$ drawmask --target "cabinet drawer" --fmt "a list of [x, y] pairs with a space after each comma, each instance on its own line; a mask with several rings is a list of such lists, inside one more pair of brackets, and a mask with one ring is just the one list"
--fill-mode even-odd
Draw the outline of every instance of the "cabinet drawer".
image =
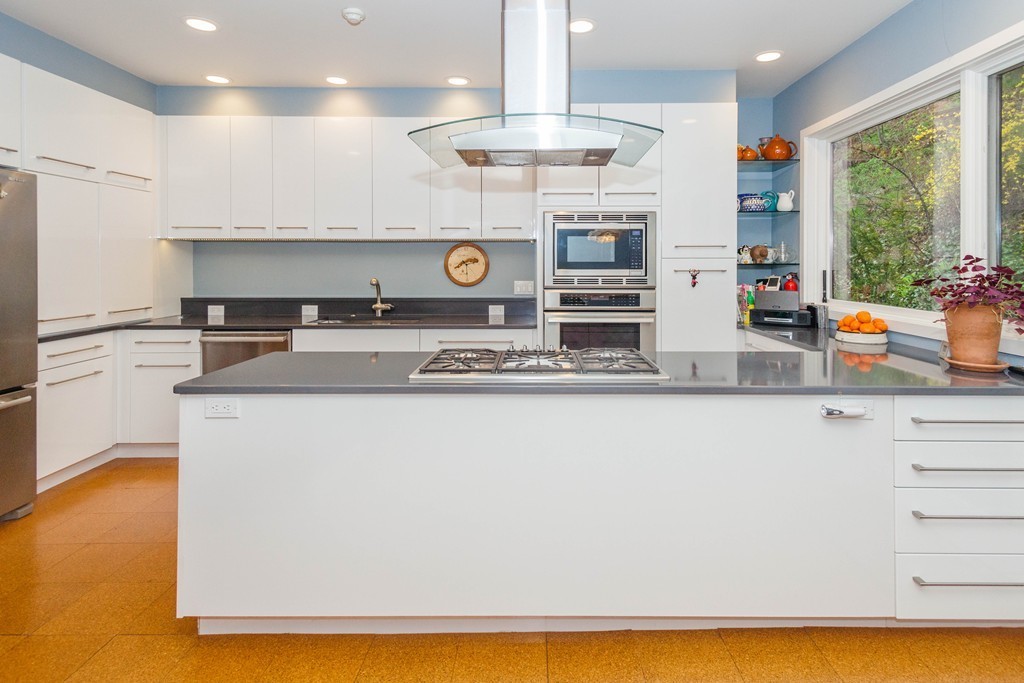
[[1024, 619], [1024, 556], [1016, 555], [896, 555], [896, 619], [962, 619], [1017, 620]]
[[132, 353], [130, 359], [130, 441], [134, 443], [172, 443], [178, 441], [178, 397], [173, 392], [173, 385], [198, 376], [201, 372], [199, 357], [193, 353]]
[[897, 396], [895, 403], [895, 440], [932, 441], [1024, 441], [1024, 397], [1001, 397], [967, 396], [953, 398], [921, 396]]
[[38, 367], [39, 371], [110, 355], [113, 351], [113, 332], [102, 333], [40, 343], [38, 347]]
[[896, 551], [914, 553], [1024, 553], [1024, 491], [1016, 489], [899, 489], [895, 491]]
[[199, 339], [200, 330], [131, 330], [130, 335], [129, 353], [200, 353]]
[[1024, 488], [1024, 445], [1014, 442], [993, 442], [978, 444], [967, 442], [906, 442], [895, 442], [895, 486], [900, 487], [943, 488]]
[[524, 329], [424, 329], [420, 330], [420, 351], [434, 351], [443, 348], [485, 348], [497, 350], [506, 350], [511, 345], [519, 348], [525, 345], [530, 348], [535, 347], [534, 330]]
[[76, 463], [111, 447], [114, 442], [114, 404], [113, 357], [108, 356], [41, 371], [38, 379], [37, 445], [37, 476], [41, 478]]

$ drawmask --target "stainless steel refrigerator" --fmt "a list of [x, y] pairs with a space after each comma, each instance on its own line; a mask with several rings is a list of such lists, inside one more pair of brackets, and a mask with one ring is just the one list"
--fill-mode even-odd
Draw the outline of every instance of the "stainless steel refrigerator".
[[31, 512], [36, 492], [36, 407], [37, 353], [37, 203], [36, 176], [0, 168], [0, 521], [19, 518]]

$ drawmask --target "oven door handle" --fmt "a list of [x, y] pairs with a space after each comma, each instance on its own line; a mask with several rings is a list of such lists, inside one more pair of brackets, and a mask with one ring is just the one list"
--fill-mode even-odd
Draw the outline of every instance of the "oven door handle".
[[238, 336], [200, 336], [200, 343], [236, 343], [240, 342], [245, 343], [251, 342], [260, 343], [282, 343], [288, 341], [288, 335], [272, 336], [257, 336], [253, 335], [247, 336], [240, 335]]
[[625, 323], [654, 324], [656, 321], [653, 316], [648, 317], [628, 316], [619, 317], [601, 316], [592, 317], [586, 314], [581, 315], [569, 316], [546, 316], [546, 323], [576, 323], [580, 322], [595, 323]]

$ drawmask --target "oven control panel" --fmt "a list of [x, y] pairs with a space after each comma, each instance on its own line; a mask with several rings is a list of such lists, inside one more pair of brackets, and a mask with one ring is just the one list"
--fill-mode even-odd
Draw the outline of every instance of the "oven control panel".
[[580, 309], [603, 310], [653, 310], [655, 306], [655, 290], [615, 290], [593, 291], [567, 290], [544, 290], [544, 306], [546, 310], [576, 310]]
[[600, 295], [590, 294], [574, 294], [562, 293], [559, 298], [559, 305], [563, 307], [591, 307], [595, 306], [606, 307], [618, 307], [635, 308], [639, 307], [640, 299], [639, 294], [604, 294]]

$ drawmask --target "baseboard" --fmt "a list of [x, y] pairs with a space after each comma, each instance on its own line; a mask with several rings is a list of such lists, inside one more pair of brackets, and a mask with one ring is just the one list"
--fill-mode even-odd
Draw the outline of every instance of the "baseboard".
[[153, 458], [178, 457], [178, 443], [168, 443], [166, 444], [116, 444], [108, 449], [51, 474], [37, 480], [37, 493], [40, 493], [96, 468], [117, 458]]

